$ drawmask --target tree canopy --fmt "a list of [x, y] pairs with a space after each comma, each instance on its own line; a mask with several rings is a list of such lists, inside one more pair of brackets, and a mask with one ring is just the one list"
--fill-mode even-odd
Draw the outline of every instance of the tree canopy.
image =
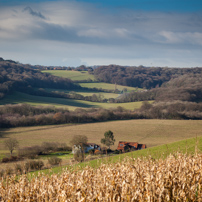
[[101, 139], [101, 143], [106, 145], [106, 147], [107, 145], [109, 149], [112, 144], [113, 146], [115, 141], [113, 133], [110, 129], [108, 132], [107, 130], [104, 134], [104, 138]]

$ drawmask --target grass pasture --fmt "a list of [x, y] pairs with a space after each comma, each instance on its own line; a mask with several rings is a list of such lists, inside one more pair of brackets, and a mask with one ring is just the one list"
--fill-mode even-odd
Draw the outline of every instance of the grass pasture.
[[68, 78], [74, 81], [75, 80], [88, 80], [90, 79], [94, 81], [95, 80], [94, 76], [90, 74], [86, 71], [79, 71], [63, 70], [45, 70], [41, 72], [46, 73], [47, 73], [51, 74], [55, 76], [66, 78]]
[[11, 104], [26, 103], [35, 106], [39, 105], [44, 106], [48, 106], [53, 105], [51, 106], [66, 108], [70, 110], [74, 110], [77, 108], [92, 108], [90, 107], [98, 108], [102, 107], [107, 109], [111, 108], [115, 108], [119, 106], [120, 106], [126, 109], [133, 110], [137, 108], [141, 108], [142, 102], [119, 103], [104, 103], [94, 102], [79, 100], [70, 99], [58, 98], [47, 97], [39, 96], [34, 96], [23, 93], [17, 92], [16, 92], [11, 95], [6, 96], [6, 97], [1, 100], [0, 101], [0, 105]]
[[78, 89], [72, 91], [60, 89], [50, 89], [46, 88], [45, 90], [49, 92], [53, 92], [55, 91], [67, 93], [71, 93], [73, 92], [77, 94], [79, 94], [85, 96], [92, 96], [94, 94], [98, 96], [100, 95], [104, 97], [103, 98], [107, 99], [112, 98], [116, 98], [120, 95], [119, 94], [113, 93], [97, 92], [89, 91], [80, 89], [76, 90]]
[[82, 87], [91, 88], [100, 88], [108, 90], [115, 90], [116, 88], [121, 91], [122, 90], [125, 88], [127, 88], [128, 92], [133, 91], [137, 91], [138, 89], [138, 88], [126, 86], [118, 85], [108, 83], [104, 83], [100, 82], [102, 83], [79, 83]]
[[74, 135], [85, 135], [88, 137], [88, 141], [100, 144], [100, 139], [104, 137], [104, 132], [108, 130], [114, 131], [113, 132], [116, 140], [115, 145], [111, 148], [116, 149], [119, 141], [132, 141], [147, 144], [148, 147], [151, 147], [171, 143], [189, 138], [193, 138], [197, 135], [198, 137], [202, 136], [202, 120], [129, 120], [125, 121], [114, 121], [97, 123], [69, 125], [65, 124], [66, 125], [39, 126], [33, 127], [24, 127], [5, 129], [1, 129], [1, 133], [0, 148], [4, 151], [3, 142], [6, 138], [11, 137], [18, 139], [21, 147], [28, 146], [37, 145], [41, 145], [42, 142], [63, 142], [68, 144]]

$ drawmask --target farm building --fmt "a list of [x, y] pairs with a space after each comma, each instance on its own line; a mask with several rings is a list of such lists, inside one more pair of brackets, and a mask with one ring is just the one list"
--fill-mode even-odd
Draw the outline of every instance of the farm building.
[[[94, 143], [85, 143], [87, 144], [83, 144], [84, 151], [85, 153], [89, 152], [89, 151], [94, 149], [95, 150], [101, 150], [100, 146]], [[72, 149], [72, 152], [73, 154], [76, 153], [77, 150], [81, 150], [82, 146], [83, 145], [74, 145]]]
[[119, 141], [119, 143], [117, 149], [118, 150], [124, 152], [128, 151], [132, 151], [144, 149], [146, 148], [146, 145], [144, 144], [140, 144], [137, 142], [133, 142]]

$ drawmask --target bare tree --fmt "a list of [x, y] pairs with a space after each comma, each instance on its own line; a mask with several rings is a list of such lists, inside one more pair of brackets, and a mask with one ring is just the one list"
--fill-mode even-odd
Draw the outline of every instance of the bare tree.
[[9, 149], [9, 150], [11, 154], [12, 157], [13, 150], [17, 148], [19, 145], [19, 143], [17, 139], [13, 138], [10, 138], [6, 140], [5, 139], [4, 144], [7, 149]]
[[88, 139], [87, 136], [83, 135], [75, 135], [70, 142], [71, 146], [76, 145], [83, 144], [87, 143]]
[[80, 162], [84, 161], [85, 155], [85, 146], [88, 140], [87, 136], [83, 135], [75, 135], [70, 142], [71, 146], [72, 145], [74, 152], [74, 158], [75, 160]]

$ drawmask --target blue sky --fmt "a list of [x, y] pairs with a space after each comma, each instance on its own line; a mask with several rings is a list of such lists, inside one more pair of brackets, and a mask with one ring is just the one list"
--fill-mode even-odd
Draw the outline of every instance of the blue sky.
[[138, 66], [138, 65], [153, 66], [186, 67], [191, 67], [202, 66], [202, 0], [62, 0], [64, 1], [56, 0], [47, 1], [37, 0], [23, 0], [19, 1], [15, 0], [0, 0], [0, 57], [7, 59], [13, 59], [24, 63], [48, 65], [74, 66], [85, 65], [105, 65], [112, 64]]

